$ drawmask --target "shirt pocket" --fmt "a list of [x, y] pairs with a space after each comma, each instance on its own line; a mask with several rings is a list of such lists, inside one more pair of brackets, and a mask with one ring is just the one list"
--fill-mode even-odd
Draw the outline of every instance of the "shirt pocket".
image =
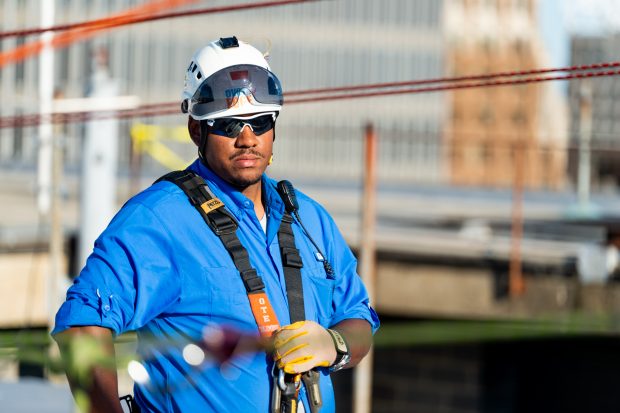
[[306, 299], [305, 305], [306, 319], [316, 321], [324, 327], [329, 328], [334, 311], [333, 302], [332, 304], [335, 285], [335, 280], [327, 278], [325, 271], [323, 266], [313, 266], [305, 267], [302, 271], [303, 276], [304, 296]]
[[203, 272], [206, 284], [205, 288], [210, 292], [211, 300], [210, 316], [214, 322], [238, 321], [247, 322], [249, 310], [249, 305], [247, 295], [242, 281], [238, 271], [235, 269], [223, 267], [215, 268], [204, 268]]

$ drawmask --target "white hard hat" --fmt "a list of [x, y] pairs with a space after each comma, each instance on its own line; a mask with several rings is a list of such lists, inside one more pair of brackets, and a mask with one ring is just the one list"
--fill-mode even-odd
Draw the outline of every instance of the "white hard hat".
[[182, 110], [196, 120], [213, 119], [266, 112], [280, 112], [283, 101], [282, 88], [278, 79], [272, 72], [262, 53], [251, 45], [230, 37], [217, 40], [198, 50], [194, 55], [186, 72], [184, 89], [182, 95]]

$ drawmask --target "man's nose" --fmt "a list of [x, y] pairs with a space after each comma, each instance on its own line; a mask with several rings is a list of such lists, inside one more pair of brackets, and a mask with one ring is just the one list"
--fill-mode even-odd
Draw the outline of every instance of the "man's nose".
[[258, 139], [249, 125], [245, 124], [236, 139], [235, 146], [240, 147], [255, 147], [258, 143]]

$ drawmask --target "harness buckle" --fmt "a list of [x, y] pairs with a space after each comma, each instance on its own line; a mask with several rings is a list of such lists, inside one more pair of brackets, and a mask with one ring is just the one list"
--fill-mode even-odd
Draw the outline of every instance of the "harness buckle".
[[220, 236], [221, 235], [229, 235], [235, 233], [237, 229], [237, 224], [233, 221], [232, 220], [226, 224], [222, 227], [222, 226], [213, 227], [213, 229], [216, 235]]
[[285, 265], [291, 267], [299, 269], [303, 267], [303, 262], [300, 255], [298, 250], [296, 248], [284, 247], [282, 249], [282, 258]]
[[224, 212], [219, 211], [206, 215], [209, 225], [213, 231], [217, 236], [226, 235], [230, 235], [236, 232], [238, 226], [235, 220]]
[[262, 279], [253, 268], [245, 271], [241, 272], [241, 276], [245, 287], [247, 292], [250, 293], [264, 289], [265, 287], [264, 283]]

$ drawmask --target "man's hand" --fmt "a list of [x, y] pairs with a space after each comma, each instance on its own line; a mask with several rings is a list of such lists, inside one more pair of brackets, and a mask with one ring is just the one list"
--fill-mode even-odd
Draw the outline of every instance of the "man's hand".
[[324, 327], [312, 321], [301, 321], [283, 327], [274, 334], [274, 358], [277, 363], [279, 368], [290, 374], [302, 373], [310, 370], [315, 367], [328, 367], [332, 365], [336, 358], [337, 354], [333, 340], [331, 336]]
[[116, 363], [112, 332], [107, 328], [92, 326], [70, 328], [54, 337], [59, 346], [68, 379], [77, 404], [81, 411], [92, 413], [123, 413], [119, 401]]

